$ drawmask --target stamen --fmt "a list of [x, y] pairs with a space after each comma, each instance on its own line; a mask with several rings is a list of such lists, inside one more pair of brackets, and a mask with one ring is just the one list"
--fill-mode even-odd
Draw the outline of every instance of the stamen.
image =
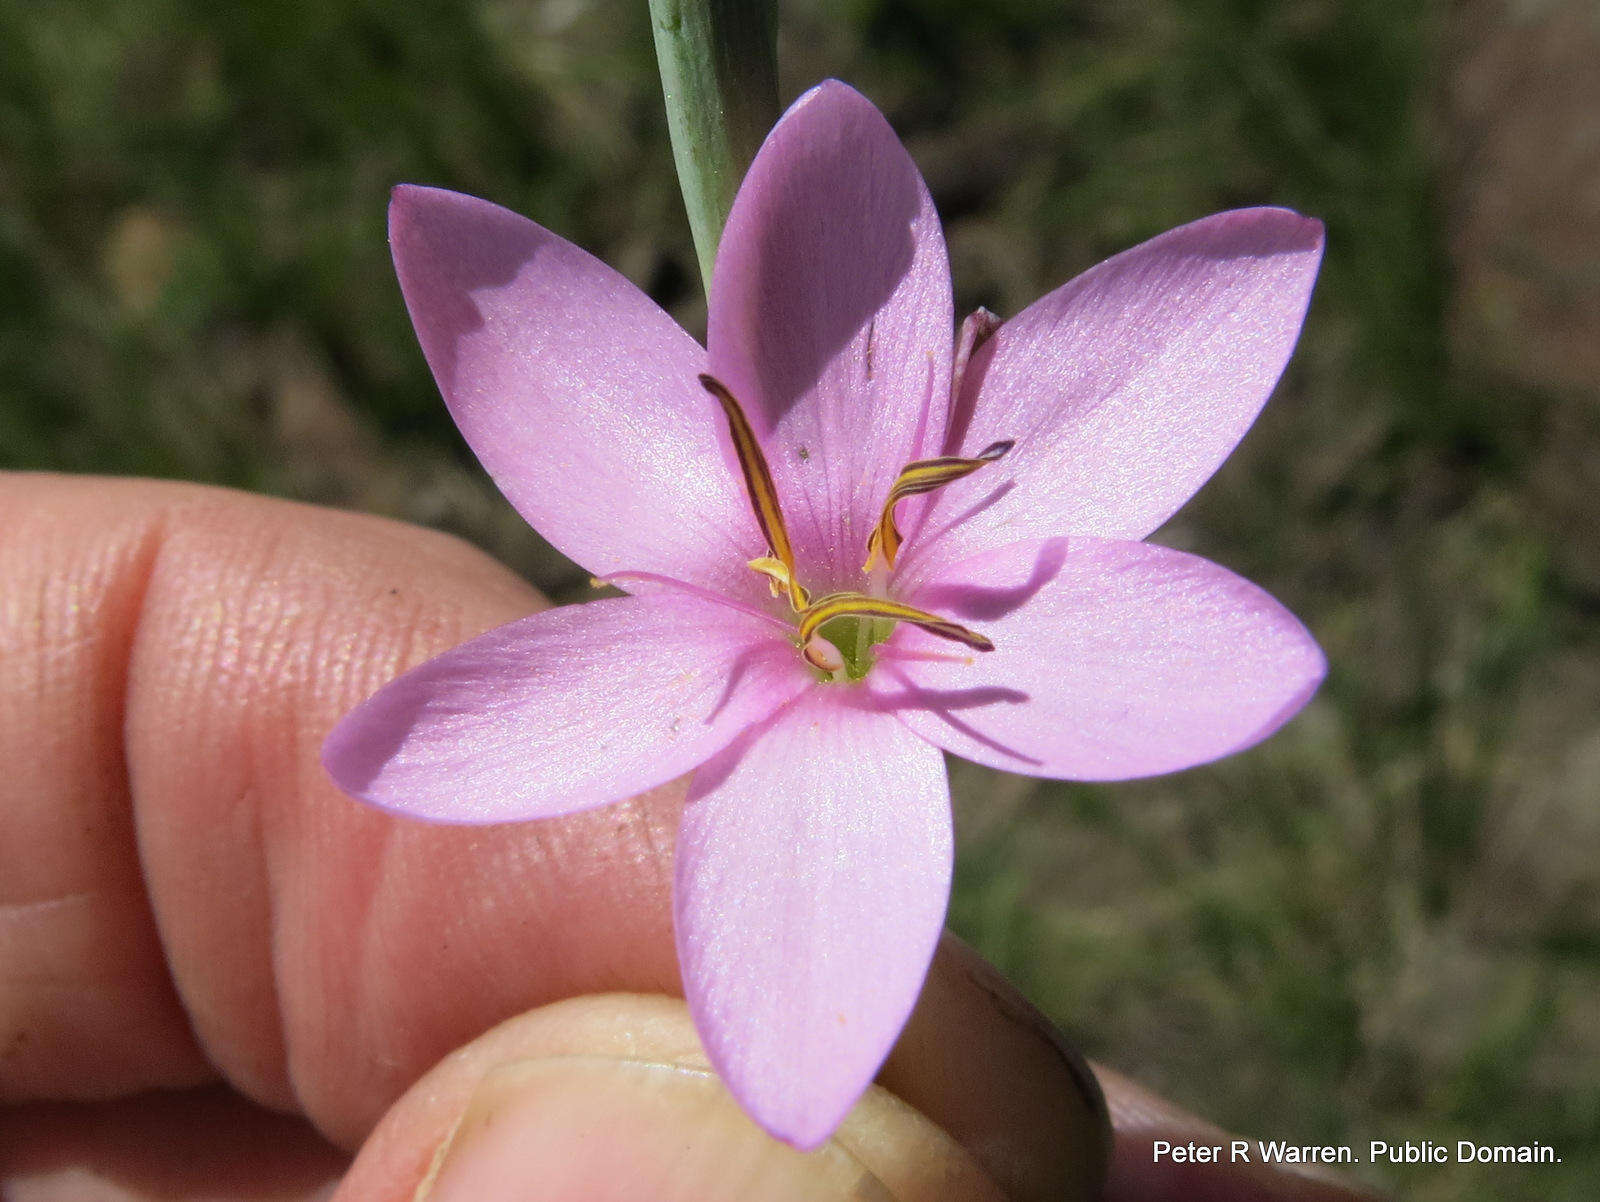
[[814, 602], [800, 613], [798, 636], [801, 644], [806, 646], [823, 625], [837, 618], [852, 616], [878, 618], [909, 622], [935, 635], [961, 643], [980, 651], [993, 651], [994, 644], [981, 634], [935, 615], [901, 603], [853, 592], [841, 592], [828, 595]]
[[750, 566], [774, 579], [788, 596], [792, 608], [798, 613], [807, 607], [810, 598], [795, 577], [794, 556], [769, 468], [751, 427], [737, 400], [721, 382], [709, 374], [700, 374], [699, 379], [703, 387], [717, 399], [723, 408], [753, 511], [773, 559], [752, 560]]
[[972, 459], [949, 456], [911, 462], [902, 470], [891, 489], [877, 525], [869, 538], [863, 570], [870, 571], [880, 553], [890, 569], [894, 567], [902, 536], [894, 517], [895, 506], [903, 499], [936, 490], [1002, 458], [1014, 445], [1012, 440], [993, 442]]
[[769, 578], [769, 585], [774, 596], [791, 596], [791, 601], [797, 591], [801, 603], [794, 607], [797, 612], [809, 603], [809, 592], [794, 579], [790, 568], [776, 558], [768, 556], [747, 561], [747, 566], [759, 573]]
[[644, 571], [622, 570], [603, 576], [590, 576], [591, 587], [615, 587], [627, 591], [635, 584], [653, 585], [687, 593], [733, 609], [774, 625], [784, 630], [791, 630], [792, 626], [775, 615], [711, 589], [662, 574]]

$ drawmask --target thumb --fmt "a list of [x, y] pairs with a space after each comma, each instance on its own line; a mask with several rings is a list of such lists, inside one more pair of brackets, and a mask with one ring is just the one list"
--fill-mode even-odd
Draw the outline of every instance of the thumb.
[[511, 1019], [441, 1062], [394, 1105], [368, 1140], [335, 1197], [335, 1202], [504, 1202], [536, 1196], [548, 1202], [646, 1198], [703, 1202], [762, 1199], [1002, 1202], [1005, 1196], [969, 1153], [917, 1110], [880, 1087], [872, 1088], [831, 1140], [815, 1152], [803, 1154], [769, 1137], [744, 1115], [707, 1065], [682, 1000], [653, 995], [613, 994], [569, 999]]
[[362, 1148], [335, 1202], [549, 1200], [674, 1199], [844, 1199], [910, 1202], [1063, 1202], [1100, 1196], [1110, 1135], [1104, 1103], [1090, 1070], [1038, 1013], [967, 947], [948, 935], [940, 946], [916, 1011], [880, 1076], [827, 1144], [806, 1155], [770, 1138], [741, 1111], [709, 1068], [682, 1000], [627, 992], [585, 996], [547, 1005], [504, 1023], [440, 1062], [388, 1110]]

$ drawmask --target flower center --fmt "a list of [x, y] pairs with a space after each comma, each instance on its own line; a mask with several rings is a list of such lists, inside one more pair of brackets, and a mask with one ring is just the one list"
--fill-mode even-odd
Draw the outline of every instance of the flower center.
[[[901, 620], [978, 651], [992, 651], [993, 643], [981, 634], [939, 616], [899, 602], [854, 591], [835, 592], [814, 600], [798, 579], [794, 555], [769, 467], [743, 409], [728, 389], [714, 377], [702, 373], [700, 383], [722, 406], [753, 512], [767, 544], [767, 555], [748, 561], [751, 568], [767, 577], [774, 596], [786, 597], [796, 618], [796, 641], [803, 656], [824, 681], [853, 682], [863, 679], [872, 667], [875, 646], [887, 639]], [[974, 458], [946, 457], [914, 461], [902, 469], [888, 495], [879, 520], [868, 540], [863, 571], [871, 573], [879, 558], [892, 571], [904, 539], [893, 515], [898, 502], [912, 496], [931, 492], [1003, 457], [1014, 444], [1004, 441], [991, 444]]]
[[812, 635], [802, 647], [802, 653], [809, 663], [830, 680], [859, 681], [865, 677], [873, 664], [873, 648], [890, 636], [896, 624], [892, 619], [863, 615], [847, 615], [834, 618]]

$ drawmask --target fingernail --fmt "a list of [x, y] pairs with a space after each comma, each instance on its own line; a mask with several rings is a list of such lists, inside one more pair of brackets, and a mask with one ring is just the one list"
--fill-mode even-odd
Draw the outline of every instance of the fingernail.
[[[969, 1195], [923, 1191], [916, 1179], [890, 1186], [838, 1137], [812, 1153], [801, 1153], [765, 1134], [740, 1110], [718, 1078], [708, 1070], [671, 1064], [582, 1056], [513, 1062], [490, 1071], [479, 1084], [429, 1177], [417, 1192], [417, 1202], [603, 1202], [649, 1198], [667, 1202], [730, 1202], [849, 1199], [853, 1202], [909, 1202]], [[871, 1141], [871, 1123], [863, 1133]]]

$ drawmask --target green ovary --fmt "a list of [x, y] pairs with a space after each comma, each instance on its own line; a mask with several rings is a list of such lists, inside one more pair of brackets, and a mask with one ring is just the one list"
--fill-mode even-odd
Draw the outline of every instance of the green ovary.
[[873, 663], [871, 648], [887, 639], [897, 624], [894, 619], [866, 616], [841, 616], [825, 624], [818, 632], [837, 648], [844, 661], [844, 676], [847, 681], [854, 682], [862, 680], [868, 673]]

